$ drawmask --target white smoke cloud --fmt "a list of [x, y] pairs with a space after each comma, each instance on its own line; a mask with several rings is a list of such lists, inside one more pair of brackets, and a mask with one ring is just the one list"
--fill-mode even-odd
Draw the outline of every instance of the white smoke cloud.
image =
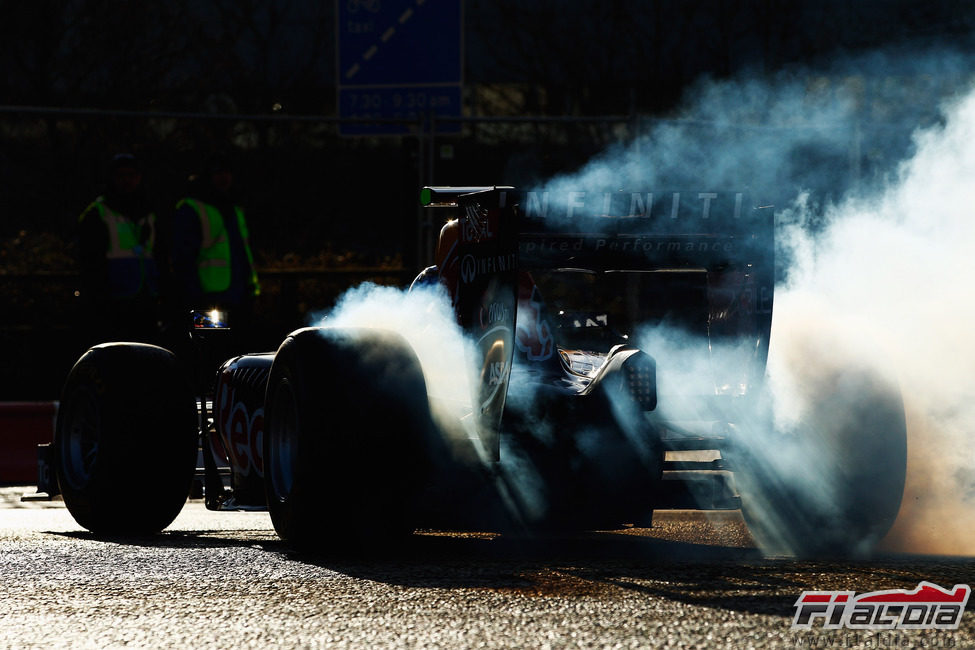
[[778, 293], [772, 340], [779, 371], [809, 359], [794, 354], [795, 342], [789, 335], [823, 322], [843, 344], [846, 355], [867, 354], [871, 363], [899, 378], [908, 417], [908, 482], [899, 519], [886, 543], [890, 549], [957, 554], [975, 554], [975, 543], [969, 534], [975, 524], [975, 439], [975, 391], [970, 376], [975, 363], [975, 343], [969, 330], [975, 307], [972, 299], [975, 258], [970, 252], [975, 241], [975, 183], [971, 182], [975, 171], [975, 91], [944, 105], [944, 124], [915, 131], [916, 154], [901, 165], [891, 183], [875, 195], [842, 201], [826, 211], [827, 228], [816, 236], [793, 232], [799, 254], [787, 285]]
[[332, 329], [374, 328], [390, 330], [402, 335], [411, 346], [419, 361], [424, 374], [433, 414], [447, 434], [463, 436], [458, 427], [458, 414], [470, 411], [471, 396], [470, 385], [471, 377], [470, 360], [474, 358], [473, 345], [464, 335], [457, 321], [445, 289], [439, 284], [418, 287], [411, 291], [405, 291], [398, 288], [365, 283], [346, 292], [328, 313], [315, 315], [312, 320], [319, 326]]
[[[890, 549], [960, 554], [975, 553], [969, 532], [975, 523], [975, 396], [969, 375], [975, 364], [975, 344], [969, 331], [972, 303], [975, 172], [975, 95], [968, 84], [971, 57], [945, 51], [911, 52], [877, 53], [839, 65], [828, 73], [799, 69], [775, 79], [698, 84], [676, 119], [656, 121], [634, 143], [614, 148], [577, 171], [557, 177], [532, 190], [565, 196], [570, 192], [692, 188], [707, 190], [750, 189], [756, 200], [779, 205], [779, 282], [776, 292], [769, 369], [778, 428], [827, 428], [843, 414], [822, 412], [845, 402], [835, 393], [854, 377], [882, 378], [900, 385], [907, 416], [909, 457], [907, 486], [897, 523], [884, 544]], [[714, 354], [698, 354], [680, 333], [655, 328], [644, 332], [640, 343], [657, 358], [661, 392], [714, 372]], [[817, 438], [816, 447], [777, 461], [791, 467], [797, 490], [814, 493], [820, 502], [836, 498], [828, 479], [846, 470], [843, 444]], [[751, 448], [775, 456], [777, 443], [763, 434], [752, 434]], [[875, 435], [863, 413], [847, 419], [863, 429], [865, 438]], [[872, 394], [873, 385], [849, 388]]]
[[[970, 531], [975, 525], [975, 387], [970, 377], [975, 367], [975, 338], [971, 334], [975, 262], [975, 94], [957, 86], [969, 61], [961, 55], [938, 52], [901, 58], [877, 55], [857, 62], [871, 71], [859, 80], [799, 71], [775, 80], [699, 84], [679, 118], [656, 123], [629, 145], [615, 148], [579, 170], [530, 189], [564, 195], [566, 191], [601, 191], [693, 188], [721, 190], [750, 189], [755, 198], [779, 204], [780, 280], [776, 291], [769, 370], [779, 428], [791, 429], [844, 401], [828, 394], [845, 386], [846, 369], [868, 369], [899, 384], [907, 414], [909, 460], [907, 486], [897, 523], [885, 542], [887, 549], [975, 555]], [[410, 293], [367, 285], [347, 294], [321, 324], [330, 327], [387, 327], [403, 334], [419, 356], [433, 401], [470, 406], [469, 348], [440, 289]], [[685, 357], [677, 333], [648, 328], [640, 340], [658, 360], [662, 393], [687, 378], [667, 374], [668, 356], [695, 379], [714, 358]], [[797, 477], [808, 457], [793, 456]], [[886, 74], [897, 83], [865, 84]], [[843, 449], [823, 462], [841, 465]], [[827, 485], [818, 485], [821, 499], [833, 498]], [[761, 439], [753, 442], [770, 454], [776, 449]], [[440, 421], [449, 422], [457, 413], [447, 408]], [[517, 467], [512, 464], [509, 479], [517, 485]], [[541, 493], [533, 478], [526, 493]]]
[[[448, 473], [436, 480], [442, 490], [457, 489], [463, 496], [438, 494], [431, 498], [459, 499], [461, 516], [480, 512], [489, 524], [518, 525], [538, 519], [545, 511], [545, 488], [531, 462], [502, 442], [505, 463], [486, 473], [488, 492], [469, 491], [470, 469], [477, 475], [477, 464], [491, 465], [491, 455], [480, 445], [472, 412], [472, 387], [477, 384], [479, 369], [475, 368], [476, 344], [460, 327], [445, 288], [441, 284], [419, 285], [409, 290], [367, 283], [346, 291], [328, 313], [313, 315], [312, 324], [331, 330], [366, 328], [388, 330], [400, 334], [414, 350], [423, 372], [432, 415], [440, 436], [458, 467], [440, 467]], [[515, 386], [512, 390], [524, 400], [530, 400], [534, 392], [527, 386]], [[499, 503], [507, 518], [495, 519], [489, 514]], [[462, 475], [454, 474], [453, 469], [462, 469]]]

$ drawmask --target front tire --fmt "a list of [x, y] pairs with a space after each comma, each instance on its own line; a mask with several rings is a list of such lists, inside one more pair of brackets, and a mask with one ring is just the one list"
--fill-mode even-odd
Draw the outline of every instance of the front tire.
[[151, 534], [162, 530], [174, 520], [186, 500], [194, 472], [198, 441], [197, 414], [193, 393], [172, 352], [155, 346], [135, 343], [111, 343], [90, 348], [72, 367], [62, 393], [53, 443], [55, 472], [66, 507], [79, 524], [97, 534]]

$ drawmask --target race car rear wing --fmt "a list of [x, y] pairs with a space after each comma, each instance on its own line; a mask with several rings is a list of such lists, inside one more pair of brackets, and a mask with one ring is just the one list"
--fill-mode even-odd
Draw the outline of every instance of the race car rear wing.
[[514, 194], [515, 188], [508, 186], [426, 186], [421, 189], [420, 202], [423, 207], [457, 208], [488, 196], [492, 192], [498, 192], [497, 204], [504, 207], [509, 192]]
[[513, 355], [518, 278], [517, 255], [518, 245], [515, 206], [507, 201], [508, 187], [424, 187], [421, 192], [421, 204], [428, 207], [456, 208], [456, 220], [452, 226], [453, 235], [448, 245], [441, 241], [437, 248], [445, 247], [443, 258], [438, 260], [438, 276], [450, 295], [458, 321], [473, 342], [477, 358], [472, 360], [481, 377], [472, 390], [473, 415], [484, 452], [489, 460], [497, 461], [500, 457], [500, 427]]
[[742, 192], [671, 191], [667, 192], [628, 192], [600, 193], [570, 192], [559, 196], [528, 192], [520, 199], [522, 219], [519, 228], [520, 266], [526, 269], [550, 268], [568, 266], [604, 271], [611, 270], [721, 270], [729, 266], [748, 265], [770, 269], [774, 246], [772, 209], [754, 207], [746, 194]]
[[517, 219], [519, 267], [527, 270], [574, 267], [596, 270], [665, 270], [688, 269], [716, 270], [742, 264], [771, 269], [774, 252], [773, 212], [770, 207], [756, 207], [745, 192], [679, 191], [655, 192], [549, 192], [521, 191], [509, 186], [451, 186], [422, 188], [421, 203], [427, 207], [461, 208], [472, 203], [491, 204], [503, 209], [510, 207]]
[[[669, 318], [672, 313], [683, 313], [703, 328], [702, 335], [712, 342], [729, 338], [746, 342], [755, 377], [762, 375], [770, 330], [774, 273], [774, 227], [772, 209], [754, 206], [745, 193], [696, 191], [587, 193], [574, 191], [562, 194], [523, 192], [507, 186], [465, 186], [457, 187], [424, 187], [420, 199], [424, 206], [454, 209], [456, 239], [450, 243], [450, 253], [438, 262], [441, 281], [449, 288], [459, 321], [479, 345], [482, 382], [478, 396], [482, 439], [491, 440], [491, 432], [497, 430], [510, 368], [518, 273], [530, 272], [537, 279], [546, 271], [587, 271], [623, 278], [639, 289], [639, 316]], [[488, 446], [497, 453], [496, 439]], [[634, 273], [644, 278], [629, 282]]]

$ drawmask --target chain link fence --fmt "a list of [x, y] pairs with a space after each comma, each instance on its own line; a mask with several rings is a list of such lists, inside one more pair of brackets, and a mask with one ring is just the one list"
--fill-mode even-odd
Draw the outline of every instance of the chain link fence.
[[[910, 132], [881, 122], [810, 124], [727, 123], [702, 120], [670, 120], [624, 115], [596, 117], [472, 117], [394, 121], [407, 136], [342, 136], [343, 126], [363, 127], [375, 123], [314, 116], [159, 113], [0, 106], [0, 338], [6, 371], [0, 375], [0, 400], [55, 398], [68, 368], [87, 345], [77, 327], [81, 318], [76, 238], [78, 215], [106, 186], [109, 159], [119, 151], [139, 155], [149, 196], [161, 221], [170, 218], [191, 174], [199, 173], [207, 158], [218, 152], [233, 160], [237, 197], [245, 209], [262, 288], [258, 309], [267, 350], [276, 346], [284, 334], [328, 310], [348, 287], [366, 281], [405, 287], [431, 261], [442, 214], [419, 209], [418, 190], [422, 185], [510, 185], [529, 189], [556, 175], [573, 171], [612, 150], [681, 170], [695, 186], [719, 161], [773, 201], [766, 189], [794, 191], [782, 180], [795, 169], [803, 170], [803, 187], [838, 193], [876, 170], [883, 170], [910, 146]], [[678, 131], [677, 142], [694, 144], [688, 156], [668, 141]], [[758, 176], [765, 177], [766, 188], [756, 188]]]
[[0, 399], [55, 399], [67, 370], [87, 344], [81, 336], [76, 235], [78, 215], [105, 187], [110, 156], [122, 151], [138, 154], [144, 167], [144, 180], [159, 218], [168, 218], [190, 175], [199, 172], [207, 157], [216, 152], [229, 154], [234, 164], [236, 193], [246, 212], [262, 287], [258, 311], [270, 340], [307, 323], [314, 314], [326, 311], [347, 287], [365, 281], [404, 286], [432, 259], [439, 215], [424, 214], [418, 207], [418, 189], [425, 184], [531, 184], [548, 174], [578, 166], [595, 153], [630, 136], [633, 125], [627, 117], [466, 119], [445, 128], [429, 120], [403, 121], [409, 136], [343, 137], [339, 130], [351, 120], [279, 115], [256, 116], [0, 107], [0, 339], [7, 369], [0, 380]]

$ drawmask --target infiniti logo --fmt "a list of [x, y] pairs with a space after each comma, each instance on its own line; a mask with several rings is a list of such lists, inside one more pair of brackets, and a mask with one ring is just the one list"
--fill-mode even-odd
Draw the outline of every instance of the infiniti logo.
[[473, 282], [476, 276], [476, 263], [474, 257], [468, 253], [463, 259], [461, 263], [461, 273], [462, 281], [466, 284]]

